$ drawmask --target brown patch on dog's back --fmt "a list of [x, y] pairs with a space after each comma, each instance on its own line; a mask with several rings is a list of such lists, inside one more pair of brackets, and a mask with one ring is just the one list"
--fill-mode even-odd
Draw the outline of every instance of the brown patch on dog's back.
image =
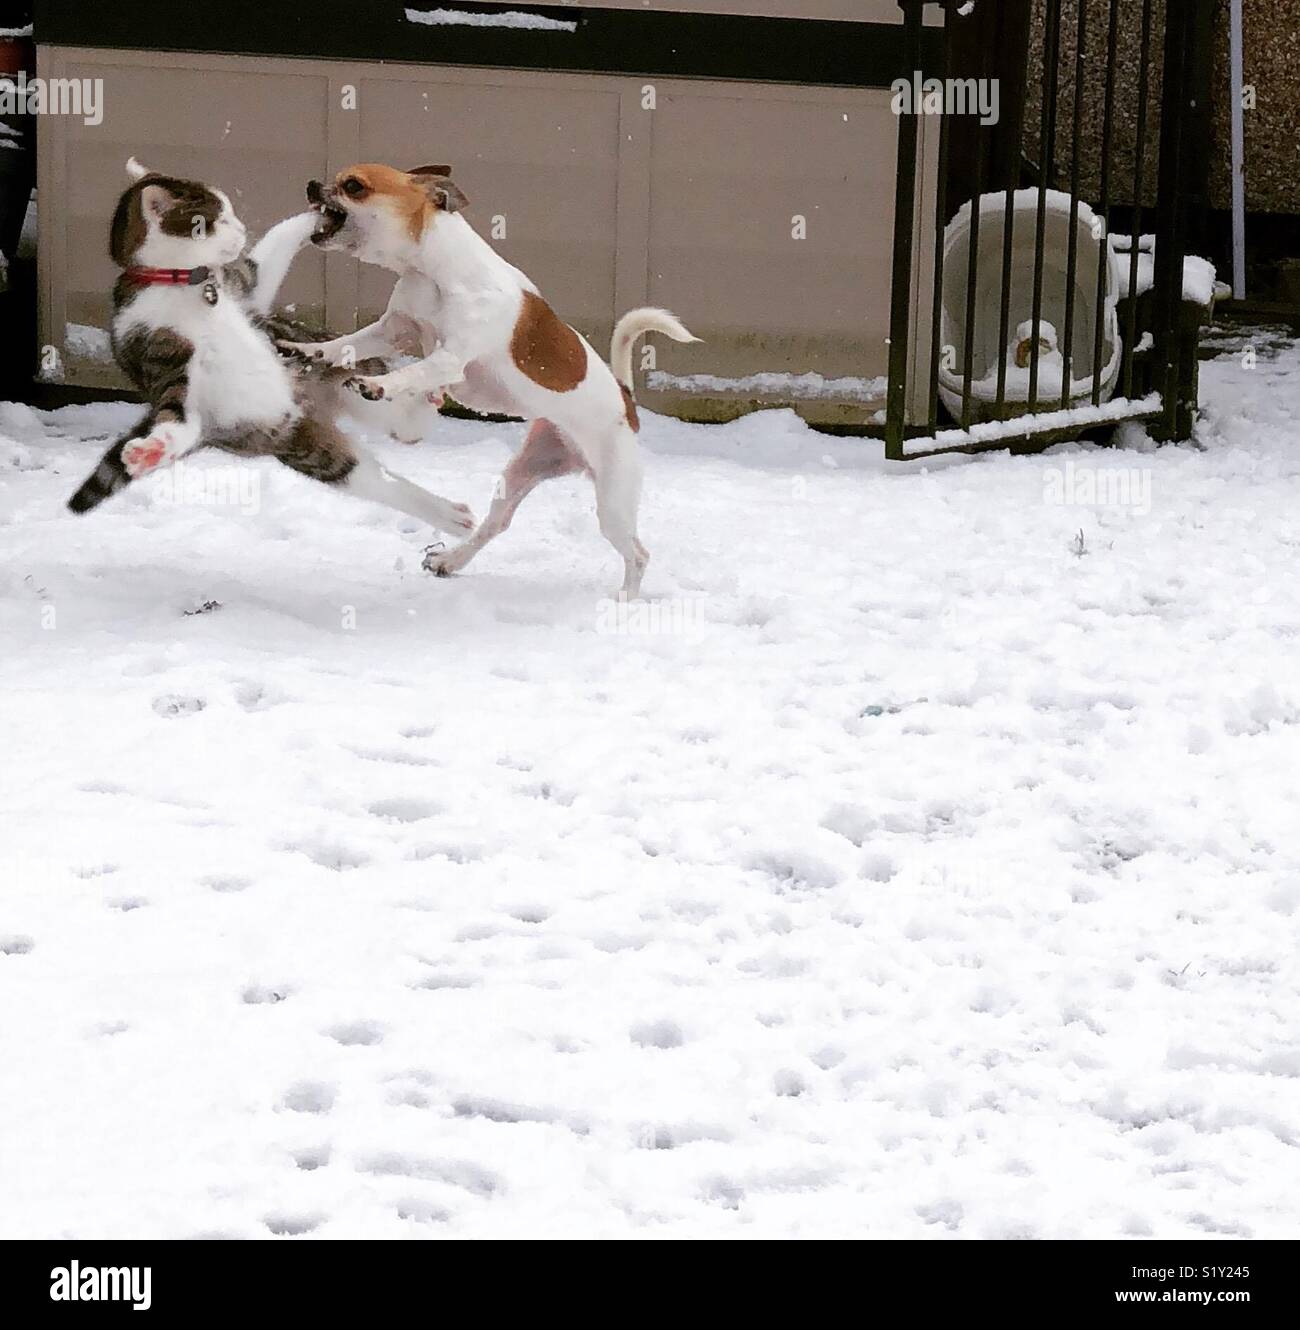
[[619, 384], [624, 402], [625, 416], [628, 424], [634, 432], [639, 432], [639, 417], [635, 400], [632, 392], [627, 385]]
[[562, 322], [546, 302], [532, 292], [525, 292], [510, 346], [512, 359], [521, 372], [533, 382], [552, 391], [565, 392], [575, 389], [586, 378], [587, 362], [585, 347], [574, 330]]

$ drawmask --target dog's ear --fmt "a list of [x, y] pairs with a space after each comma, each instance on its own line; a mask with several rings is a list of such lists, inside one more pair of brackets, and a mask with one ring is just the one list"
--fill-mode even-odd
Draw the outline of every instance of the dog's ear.
[[446, 179], [438, 184], [432, 191], [432, 196], [436, 205], [449, 213], [456, 213], [467, 207], [469, 203], [467, 196], [450, 179]]
[[437, 208], [452, 213], [457, 213], [469, 205], [469, 199], [450, 178], [450, 167], [443, 165], [417, 167], [406, 174], [413, 177]]
[[433, 205], [446, 213], [459, 213], [460, 209], [470, 206], [470, 199], [466, 198], [463, 191], [450, 176], [427, 176], [427, 165], [423, 173], [407, 172], [431, 200]]

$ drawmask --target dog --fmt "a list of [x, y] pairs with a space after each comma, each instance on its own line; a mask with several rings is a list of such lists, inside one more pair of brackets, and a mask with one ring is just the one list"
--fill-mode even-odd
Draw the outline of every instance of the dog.
[[657, 332], [681, 342], [699, 342], [672, 313], [643, 307], [624, 314], [615, 327], [608, 366], [577, 331], [562, 322], [526, 275], [503, 259], [461, 216], [468, 202], [444, 164], [403, 171], [381, 164], [357, 164], [338, 173], [331, 185], [309, 181], [306, 196], [321, 218], [310, 240], [320, 249], [341, 251], [399, 274], [385, 315], [349, 336], [318, 343], [285, 343], [285, 350], [336, 365], [418, 349], [416, 362], [378, 375], [353, 375], [345, 385], [371, 401], [419, 394], [439, 406], [445, 393], [470, 410], [521, 417], [531, 423], [524, 445], [506, 467], [485, 520], [462, 545], [426, 555], [425, 569], [442, 577], [460, 571], [491, 540], [507, 529], [521, 501], [540, 481], [582, 470], [593, 480], [600, 529], [624, 561], [623, 596], [638, 597], [649, 556], [636, 531], [642, 469], [636, 438], [640, 425], [633, 388], [632, 347], [643, 334]]

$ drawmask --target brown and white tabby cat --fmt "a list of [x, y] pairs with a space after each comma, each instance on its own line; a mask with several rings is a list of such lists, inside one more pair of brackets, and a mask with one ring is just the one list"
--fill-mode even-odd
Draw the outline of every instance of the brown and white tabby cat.
[[[68, 503], [73, 512], [86, 512], [134, 480], [206, 446], [244, 457], [272, 456], [293, 470], [358, 497], [382, 503], [444, 531], [464, 534], [476, 524], [468, 508], [433, 494], [390, 472], [340, 432], [338, 417], [356, 414], [360, 399], [341, 388], [349, 373], [290, 366], [278, 355], [267, 328], [271, 303], [295, 256], [308, 242], [320, 216], [314, 210], [278, 223], [244, 256], [246, 232], [225, 194], [204, 184], [147, 171], [132, 158], [126, 168], [133, 182], [120, 199], [112, 222], [109, 252], [122, 271], [113, 291], [112, 343], [117, 362], [149, 404], [149, 412], [131, 434], [114, 443]], [[400, 431], [400, 422], [384, 419], [383, 427]]]

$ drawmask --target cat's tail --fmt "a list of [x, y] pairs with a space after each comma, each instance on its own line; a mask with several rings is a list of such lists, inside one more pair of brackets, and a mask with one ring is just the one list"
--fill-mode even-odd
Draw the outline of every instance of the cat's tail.
[[130, 483], [131, 477], [123, 462], [123, 451], [127, 438], [114, 444], [105, 454], [96, 468], [68, 501], [68, 506], [74, 513], [84, 513], [94, 508]]

